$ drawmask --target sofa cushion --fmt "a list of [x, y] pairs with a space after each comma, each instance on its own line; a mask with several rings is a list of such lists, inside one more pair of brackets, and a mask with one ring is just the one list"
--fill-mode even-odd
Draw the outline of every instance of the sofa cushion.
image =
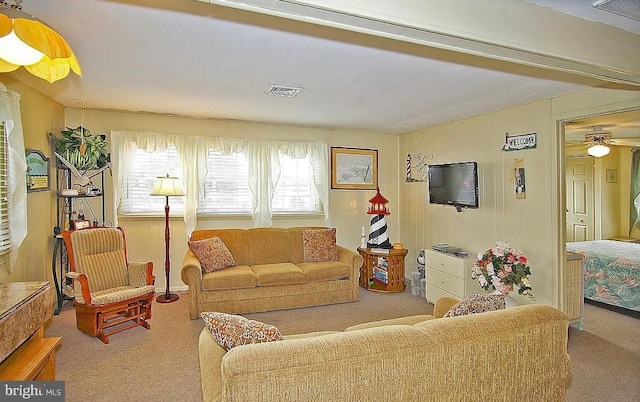
[[287, 229], [281, 228], [252, 228], [246, 230], [249, 253], [249, 266], [282, 263], [287, 263], [292, 262], [291, 258], [289, 236]]
[[208, 330], [215, 341], [224, 349], [228, 351], [234, 347], [242, 345], [281, 340], [282, 336], [279, 330], [274, 326], [257, 321], [248, 319], [238, 315], [216, 312], [202, 312], [201, 316], [205, 323]]
[[345, 264], [339, 261], [328, 261], [326, 262], [318, 262], [300, 263], [296, 264], [305, 274], [308, 282], [318, 282], [332, 280], [339, 280], [349, 278], [352, 270]]
[[289, 236], [290, 243], [291, 247], [291, 262], [296, 264], [304, 262], [303, 241], [303, 230], [322, 229], [329, 229], [324, 226], [298, 226], [296, 227], [291, 227], [287, 229]]
[[334, 261], [338, 261], [338, 251], [336, 243], [336, 231], [335, 227], [330, 229], [321, 229], [303, 230], [303, 244], [304, 262], [311, 262]]
[[257, 282], [258, 286], [275, 286], [306, 283], [307, 279], [305, 274], [299, 267], [294, 264], [288, 263], [281, 263], [277, 264], [255, 265], [250, 267], [257, 277]]
[[233, 256], [226, 246], [219, 237], [214, 236], [206, 239], [191, 241], [187, 242], [189, 247], [201, 264], [204, 272], [208, 273], [220, 270], [232, 266], [236, 264]]
[[474, 314], [490, 311], [505, 309], [505, 299], [503, 295], [483, 294], [474, 294], [462, 300], [454, 305], [443, 317], [449, 317]]
[[213, 237], [217, 237], [221, 239], [233, 256], [237, 265], [249, 265], [249, 252], [246, 229], [201, 229], [199, 230], [194, 230], [190, 237], [190, 241], [200, 240]]
[[202, 285], [203, 290], [218, 290], [241, 289], [254, 288], [258, 286], [257, 277], [250, 267], [243, 265], [236, 265], [222, 270], [204, 274]]

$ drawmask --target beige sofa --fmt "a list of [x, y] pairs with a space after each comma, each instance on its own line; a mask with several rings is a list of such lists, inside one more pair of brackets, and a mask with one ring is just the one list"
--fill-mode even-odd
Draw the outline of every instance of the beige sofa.
[[199, 318], [199, 313], [206, 311], [216, 311], [230, 313], [242, 313], [274, 310], [357, 301], [358, 297], [359, 270], [363, 261], [362, 257], [354, 251], [338, 246], [338, 261], [303, 262], [303, 229], [327, 229], [315, 227], [295, 227], [289, 228], [218, 229], [197, 230], [192, 233], [190, 240], [198, 240], [217, 236], [223, 241], [235, 259], [236, 266], [204, 274], [200, 263], [191, 250], [187, 251], [182, 264], [181, 275], [183, 282], [189, 286], [189, 311], [191, 319]]
[[[213, 340], [206, 327], [199, 337], [199, 352], [203, 401], [466, 401], [563, 401], [571, 375], [571, 362], [567, 352], [568, 318], [563, 312], [549, 306], [527, 305], [508, 309], [456, 317], [435, 319], [431, 316], [416, 316], [358, 325], [341, 332], [325, 332], [286, 336], [280, 341], [238, 346], [226, 352]], [[449, 308], [441, 306], [433, 312], [440, 315]]]

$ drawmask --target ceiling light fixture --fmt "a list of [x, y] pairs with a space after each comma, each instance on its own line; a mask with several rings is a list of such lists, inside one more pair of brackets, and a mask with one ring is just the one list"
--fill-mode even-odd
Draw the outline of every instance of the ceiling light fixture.
[[21, 11], [22, 7], [22, 0], [16, 0], [12, 3], [5, 0], [0, 0], [0, 72], [12, 72], [23, 66], [32, 74], [51, 83], [66, 77], [71, 69], [77, 76], [82, 76], [81, 68], [71, 48], [60, 34], [35, 17]]
[[590, 147], [589, 147], [587, 151], [589, 155], [596, 157], [602, 157], [607, 155], [610, 153], [610, 149], [607, 145], [597, 144]]
[[587, 150], [588, 154], [597, 158], [601, 158], [606, 155], [608, 155], [611, 150], [608, 146], [610, 142], [611, 136], [611, 131], [603, 130], [603, 126], [592, 126], [593, 132], [585, 136], [585, 137], [589, 139], [591, 146]]
[[586, 136], [590, 141], [591, 145], [587, 151], [589, 155], [596, 157], [602, 157], [607, 155], [610, 153], [610, 149], [607, 145], [610, 143], [611, 133], [608, 131], [604, 131], [601, 126], [593, 126], [593, 133]]

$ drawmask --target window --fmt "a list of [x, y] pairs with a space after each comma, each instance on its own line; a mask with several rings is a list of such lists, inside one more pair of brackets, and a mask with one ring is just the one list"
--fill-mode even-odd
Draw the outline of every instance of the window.
[[[177, 149], [174, 146], [162, 151], [148, 152], [138, 148], [135, 153], [130, 171], [124, 178], [124, 182], [121, 208], [121, 212], [126, 213], [156, 213], [164, 210], [166, 198], [158, 196], [151, 196], [150, 193], [158, 176], [163, 173], [180, 177], [178, 166], [179, 166]], [[183, 211], [184, 207], [183, 197], [169, 197], [171, 211]]]
[[227, 154], [209, 149], [207, 153], [207, 174], [205, 178], [204, 185], [200, 192], [198, 214], [233, 213], [251, 214], [252, 210], [253, 197], [249, 185], [249, 178], [247, 161], [244, 153], [238, 152]]
[[[253, 196], [249, 184], [249, 172], [247, 159], [243, 152], [226, 153], [207, 149], [207, 174], [204, 179], [204, 184], [199, 193], [199, 205], [197, 211], [199, 215], [214, 214], [251, 214], [253, 210]], [[166, 199], [149, 195], [159, 171], [180, 177], [178, 152], [174, 145], [163, 151], [147, 152], [137, 148], [130, 171], [125, 175], [121, 206], [121, 212], [126, 214], [147, 213], [157, 213], [163, 210]], [[279, 180], [274, 192], [272, 207], [274, 213], [320, 213], [320, 203], [313, 179], [313, 170], [308, 156], [304, 158], [294, 158], [280, 154], [281, 171]], [[169, 197], [171, 211], [184, 211], [184, 197]]]
[[272, 204], [274, 213], [319, 213], [319, 204], [318, 195], [313, 180], [313, 174], [312, 167], [309, 161], [309, 156], [302, 158], [292, 158], [285, 155], [280, 155], [281, 172], [279, 181], [275, 189]]
[[0, 255], [4, 255], [0, 259], [0, 267], [9, 262], [4, 256], [8, 254], [11, 248], [9, 225], [8, 200], [8, 145], [6, 137], [4, 122], [0, 122]]

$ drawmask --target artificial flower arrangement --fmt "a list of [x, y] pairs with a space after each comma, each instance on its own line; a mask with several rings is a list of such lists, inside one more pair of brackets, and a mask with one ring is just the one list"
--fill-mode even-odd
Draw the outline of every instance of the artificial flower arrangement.
[[508, 295], [517, 285], [519, 294], [528, 296], [533, 299], [536, 299], [531, 292], [532, 289], [528, 277], [531, 273], [527, 258], [522, 251], [510, 247], [509, 243], [505, 242], [497, 242], [496, 246], [478, 254], [477, 259], [472, 268], [472, 278], [477, 279], [484, 290], [488, 290], [492, 289], [504, 295]]

